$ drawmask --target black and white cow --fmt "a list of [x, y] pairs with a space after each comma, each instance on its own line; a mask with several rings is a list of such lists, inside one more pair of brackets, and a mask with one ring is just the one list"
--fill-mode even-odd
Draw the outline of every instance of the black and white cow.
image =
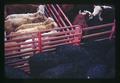
[[89, 19], [95, 20], [96, 21], [97, 20], [102, 23], [104, 24], [105, 23], [113, 22], [114, 18], [114, 7], [110, 6], [100, 5], [94, 5], [94, 8], [92, 13], [91, 14]]
[[[81, 4], [77, 4], [73, 6], [72, 7], [72, 8], [68, 10], [70, 11], [65, 12], [66, 15], [70, 21], [70, 22], [74, 24], [74, 22], [79, 24], [79, 22], [80, 21], [82, 20], [78, 18], [78, 20], [77, 18], [79, 14], [82, 14], [86, 16], [85, 19], [87, 23], [88, 26], [91, 26], [103, 24], [113, 22], [115, 14], [114, 13], [115, 11], [114, 6], [100, 5], [92, 5], [94, 4], [88, 5]], [[79, 21], [78, 22], [77, 22], [75, 21]]]

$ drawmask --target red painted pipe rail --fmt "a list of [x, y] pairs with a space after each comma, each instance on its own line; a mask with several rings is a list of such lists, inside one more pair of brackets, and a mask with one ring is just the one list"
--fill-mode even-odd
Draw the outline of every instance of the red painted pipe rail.
[[93, 30], [97, 29], [95, 30], [102, 28], [108, 27], [109, 26], [113, 26], [115, 24], [113, 23], [110, 23], [106, 24], [100, 25], [88, 27], [87, 28], [83, 28], [83, 31], [91, 30], [95, 29]]

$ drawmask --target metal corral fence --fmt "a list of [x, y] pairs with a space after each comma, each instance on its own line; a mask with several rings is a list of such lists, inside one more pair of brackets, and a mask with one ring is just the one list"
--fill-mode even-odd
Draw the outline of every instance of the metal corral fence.
[[[51, 29], [40, 32], [34, 32], [23, 34], [12, 35], [12, 36], [7, 35], [6, 38], [8, 37], [11, 39], [5, 41], [5, 64], [7, 64], [13, 66], [14, 68], [18, 68], [25, 71], [25, 72], [30, 73], [30, 71], [28, 61], [29, 57], [33, 56], [36, 53], [50, 51], [54, 51], [56, 48], [56, 46], [67, 44], [73, 44], [78, 45], [82, 42], [80, 41], [83, 40], [87, 38], [96, 37], [102, 35], [108, 34], [108, 38], [112, 39], [115, 29], [115, 22], [107, 24], [95, 26], [89, 27], [83, 27], [80, 25], [72, 25], [71, 23], [65, 15], [61, 8], [60, 8], [58, 4], [52, 5], [54, 4], [46, 4], [45, 13], [46, 16], [49, 17], [53, 17], [56, 22], [59, 25], [53, 30], [57, 30], [57, 32], [52, 34], [42, 34], [48, 31], [51, 31]], [[103, 32], [99, 32], [91, 34], [83, 35], [83, 31], [84, 32], [91, 30], [99, 30], [99, 29], [107, 27], [108, 25], [109, 27], [111, 29]], [[27, 40], [29, 40], [28, 42], [24, 42]]]

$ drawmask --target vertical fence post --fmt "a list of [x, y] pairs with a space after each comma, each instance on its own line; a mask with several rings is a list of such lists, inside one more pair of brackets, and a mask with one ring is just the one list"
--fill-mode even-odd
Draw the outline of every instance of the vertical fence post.
[[[82, 36], [82, 30], [80, 25], [79, 27], [75, 27], [75, 31], [74, 35], [75, 35], [77, 36], [74, 36], [74, 40], [71, 42], [76, 42], [72, 44], [75, 45], [80, 45], [80, 43]], [[75, 34], [80, 34], [78, 35]]]
[[[32, 35], [32, 42], [33, 40], [32, 45], [32, 49], [34, 49], [36, 48], [35, 44], [35, 40], [33, 34]], [[33, 54], [35, 54], [35, 49], [33, 52]]]
[[7, 41], [6, 34], [6, 30], [4, 33], [4, 41]]
[[57, 3], [56, 5], [61, 14], [62, 16], [63, 14], [63, 16], [70, 26], [72, 26], [72, 24], [68, 19], [62, 10]]
[[42, 52], [42, 37], [41, 32], [38, 32], [38, 44], [39, 52]]
[[112, 27], [111, 33], [109, 37], [109, 39], [112, 39], [112, 37], [115, 31], [115, 21], [114, 19], [114, 23]]

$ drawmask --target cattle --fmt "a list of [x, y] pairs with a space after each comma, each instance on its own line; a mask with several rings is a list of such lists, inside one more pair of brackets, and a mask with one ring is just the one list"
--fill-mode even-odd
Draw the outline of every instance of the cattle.
[[42, 22], [46, 20], [46, 18], [42, 16], [38, 16], [36, 17], [32, 17], [26, 18], [28, 17], [21, 18], [17, 18], [5, 20], [5, 28], [7, 35], [11, 32], [14, 32], [16, 28], [23, 24], [33, 23]]
[[[52, 30], [56, 27], [57, 27], [56, 21], [55, 23], [54, 20], [50, 17], [47, 19], [48, 20], [43, 23], [36, 23], [26, 24], [22, 25], [16, 29], [16, 32], [11, 34], [11, 35], [16, 34], [28, 33], [31, 32], [36, 31], [37, 32], [49, 29], [53, 29], [50, 31], [42, 33], [43, 36], [42, 39], [46, 39], [52, 36], [49, 35], [52, 34], [57, 33], [57, 31], [56, 30]], [[32, 35], [30, 34], [26, 35], [24, 35], [11, 38], [14, 39], [21, 39], [25, 37], [32, 37]], [[34, 41], [30, 38], [28, 39], [22, 40], [21, 42], [30, 42]], [[26, 51], [34, 49], [35, 48], [30, 47], [32, 48], [27, 48], [19, 50], [21, 51]], [[21, 45], [21, 47], [31, 46], [33, 44], [31, 43], [32, 44]], [[34, 38], [35, 41], [38, 41], [38, 38]], [[37, 34], [33, 35], [34, 36]], [[21, 41], [17, 41], [19, 42]], [[48, 42], [50, 42], [49, 40]], [[45, 35], [47, 36], [44, 36]], [[37, 47], [37, 44], [36, 45]]]
[[5, 19], [5, 20], [10, 19], [18, 18], [29, 17], [34, 17], [38, 15], [38, 13], [28, 13], [26, 14], [14, 14], [8, 15]]
[[[92, 26], [93, 25], [97, 25], [102, 24], [113, 22], [114, 18], [114, 11], [115, 13], [114, 8], [113, 6], [97, 5], [94, 5], [94, 7], [93, 11], [90, 16], [89, 18], [90, 20], [88, 23]], [[90, 21], [91, 21], [91, 22], [90, 23]], [[94, 23], [95, 24], [93, 24], [93, 23]]]
[[14, 32], [16, 28], [23, 24], [33, 23], [42, 22], [46, 20], [47, 18], [44, 14], [44, 9], [40, 9], [46, 7], [43, 5], [39, 5], [37, 12], [33, 13], [21, 14], [14, 14], [8, 15], [5, 19], [5, 28], [7, 35], [11, 33], [9, 32]]
[[56, 22], [50, 17], [48, 18], [47, 19], [47, 20], [43, 22], [37, 23], [24, 24], [20, 26], [16, 29], [16, 33], [24, 33], [36, 31], [36, 32], [45, 30], [50, 29], [52, 29], [58, 26]]
[[[82, 13], [87, 10], [87, 13], [90, 15], [85, 15], [85, 20], [87, 25], [90, 26], [98, 25], [108, 23], [113, 22], [114, 18], [114, 14], [115, 10], [114, 12], [114, 6], [102, 5], [97, 5], [93, 4], [89, 5], [81, 4], [72, 6], [70, 6], [74, 4], [68, 4], [68, 6], [66, 6], [66, 10], [64, 12], [65, 14], [68, 18], [72, 24], [80, 24], [82, 19], [77, 19], [81, 16], [79, 15], [81, 10]], [[67, 11], [67, 9], [68, 7], [69, 11]], [[64, 5], [62, 6], [64, 7]], [[62, 9], [64, 10], [64, 8]]]

